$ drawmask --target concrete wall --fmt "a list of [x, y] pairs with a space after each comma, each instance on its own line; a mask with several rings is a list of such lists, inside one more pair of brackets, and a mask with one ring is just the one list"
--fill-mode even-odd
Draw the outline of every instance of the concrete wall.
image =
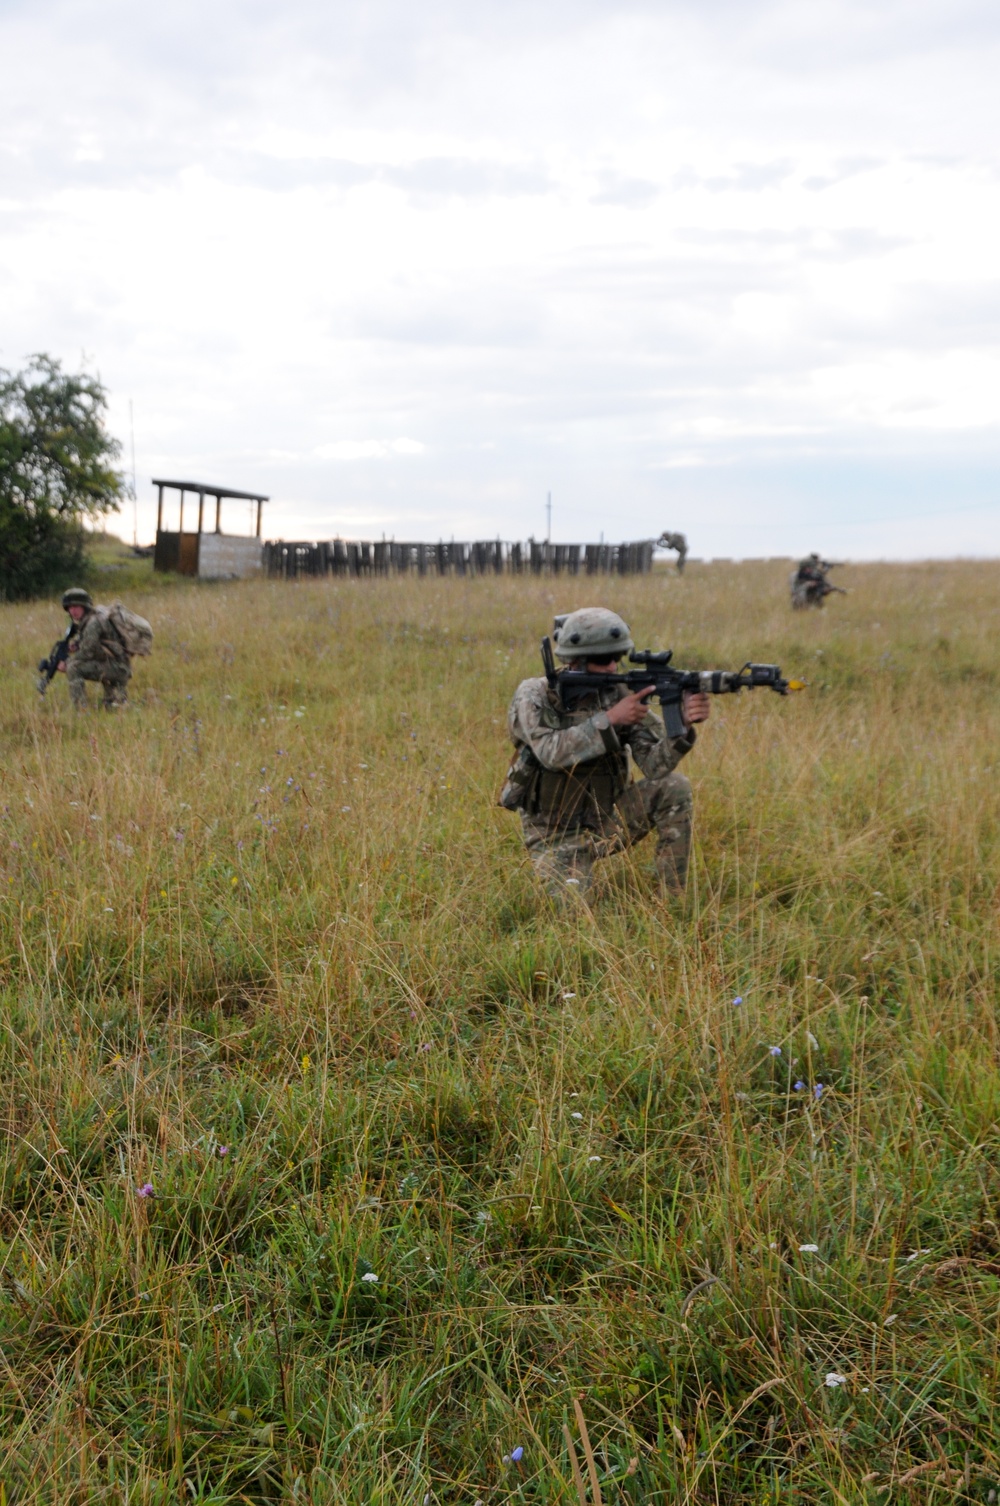
[[207, 579], [242, 578], [258, 575], [262, 572], [263, 553], [261, 540], [254, 538], [202, 532], [199, 539], [198, 576]]

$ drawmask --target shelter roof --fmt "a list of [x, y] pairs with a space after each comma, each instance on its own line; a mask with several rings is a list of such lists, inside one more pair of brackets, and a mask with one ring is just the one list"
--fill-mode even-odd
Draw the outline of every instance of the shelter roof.
[[154, 486], [181, 490], [187, 492], [199, 493], [218, 498], [233, 498], [261, 502], [270, 500], [268, 496], [189, 480], [172, 480], [151, 478]]

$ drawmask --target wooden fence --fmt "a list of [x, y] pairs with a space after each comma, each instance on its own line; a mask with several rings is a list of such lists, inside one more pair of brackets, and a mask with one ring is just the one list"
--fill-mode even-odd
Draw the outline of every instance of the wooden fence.
[[336, 539], [325, 543], [272, 541], [264, 544], [264, 573], [277, 578], [321, 577], [330, 575], [350, 577], [381, 576], [401, 574], [479, 576], [497, 574], [639, 574], [651, 571], [654, 545], [651, 540], [614, 544], [555, 544], [530, 540], [525, 543], [496, 540], [471, 542], [403, 543], [393, 541], [353, 542]]

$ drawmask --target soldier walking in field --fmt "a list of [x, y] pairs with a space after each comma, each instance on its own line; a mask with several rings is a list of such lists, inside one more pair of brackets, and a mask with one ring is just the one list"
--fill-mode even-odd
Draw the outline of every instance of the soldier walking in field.
[[73, 622], [67, 639], [67, 653], [58, 668], [66, 673], [72, 705], [79, 710], [88, 709], [86, 681], [97, 682], [103, 687], [103, 709], [111, 711], [127, 705], [127, 686], [131, 676], [130, 655], [122, 636], [116, 629], [107, 610], [96, 607], [89, 593], [81, 588], [72, 588], [64, 593], [61, 603]]
[[657, 547], [675, 550], [678, 556], [677, 561], [677, 573], [683, 573], [688, 549], [686, 537], [682, 532], [676, 532], [664, 531], [657, 541]]
[[[695, 725], [708, 719], [710, 703], [707, 693], [684, 693], [684, 735], [669, 740], [662, 722], [648, 710], [648, 690], [630, 694], [618, 683], [568, 699], [544, 677], [523, 680], [515, 693], [508, 714], [508, 727], [517, 752], [501, 796], [501, 805], [520, 811], [525, 845], [535, 871], [551, 895], [559, 900], [587, 894], [595, 861], [621, 851], [657, 830], [656, 868], [664, 891], [677, 896], [685, 888], [691, 840], [692, 802], [690, 782], [675, 769], [695, 742]], [[586, 607], [569, 614], [558, 627], [554, 651], [567, 668], [612, 674], [634, 645], [627, 624], [614, 611]], [[632, 759], [646, 777], [631, 783]]]

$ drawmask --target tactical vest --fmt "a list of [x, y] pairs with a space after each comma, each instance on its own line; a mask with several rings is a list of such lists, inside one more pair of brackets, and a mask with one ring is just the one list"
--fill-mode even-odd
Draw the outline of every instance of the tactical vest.
[[[562, 828], [592, 827], [598, 829], [603, 827], [629, 783], [628, 753], [622, 750], [604, 754], [576, 765], [572, 770], [555, 770], [546, 768], [534, 759], [537, 769], [523, 807], [528, 815], [536, 817], [548, 824]], [[558, 709], [563, 709], [556, 692], [549, 691], [551, 704]]]
[[540, 765], [524, 807], [527, 813], [558, 827], [603, 826], [627, 787], [629, 779], [628, 756], [622, 752], [605, 754], [577, 765], [573, 770], [551, 770]]

